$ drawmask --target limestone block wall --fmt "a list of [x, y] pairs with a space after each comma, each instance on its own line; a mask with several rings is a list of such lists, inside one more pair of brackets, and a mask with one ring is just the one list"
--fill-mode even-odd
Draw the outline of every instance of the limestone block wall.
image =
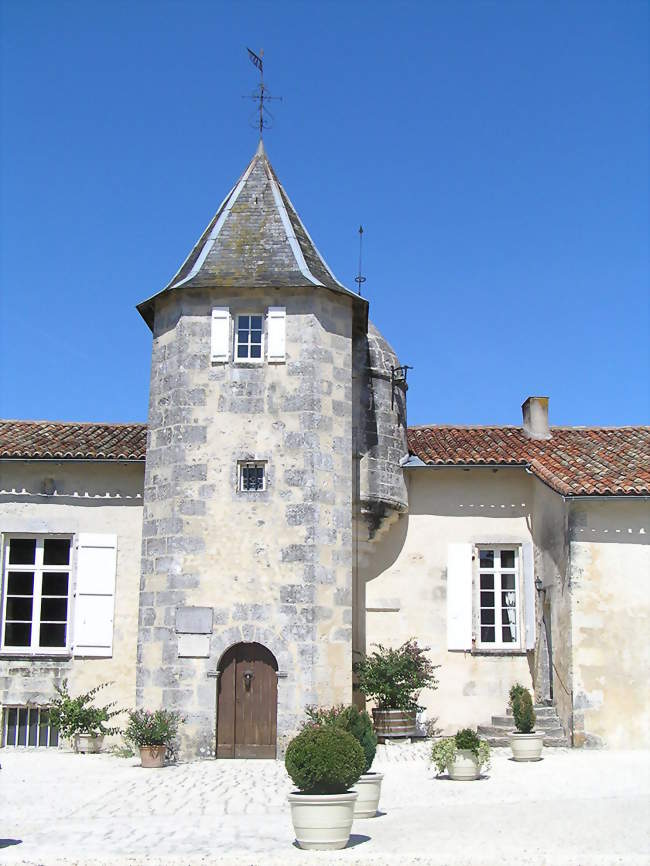
[[396, 646], [414, 636], [421, 645], [429, 645], [431, 662], [441, 666], [438, 672], [439, 689], [424, 692], [419, 697], [427, 718], [437, 718], [437, 725], [446, 733], [452, 733], [461, 727], [488, 723], [492, 714], [502, 715], [506, 708], [510, 686], [517, 681], [531, 686], [532, 680], [526, 652], [491, 656], [473, 652], [451, 651], [447, 648], [447, 568], [448, 544], [455, 542], [519, 544], [530, 541], [531, 479], [521, 470], [480, 468], [471, 470], [419, 468], [406, 470], [409, 498], [409, 513], [401, 515], [371, 547], [359, 573], [366, 580], [367, 642], [369, 650], [376, 642]]
[[570, 531], [571, 631], [573, 654], [573, 695], [574, 745], [579, 746], [622, 748], [647, 748], [650, 744], [650, 642], [648, 638], [648, 622], [650, 618], [650, 528], [647, 501], [619, 500], [580, 502], [571, 505]]
[[[278, 684], [278, 736], [280, 745], [299, 724], [305, 703], [351, 701], [352, 559], [352, 300], [324, 290], [300, 289], [287, 291], [177, 292], [158, 302], [153, 345], [144, 513], [137, 698], [139, 706], [180, 708], [185, 718], [182, 755], [191, 757], [215, 754], [216, 680], [210, 676], [226, 648], [241, 641], [259, 641], [275, 654], [282, 676]], [[231, 314], [264, 312], [268, 306], [286, 306], [286, 364], [210, 364], [211, 307], [228, 306]], [[176, 609], [192, 605], [213, 609], [208, 655], [200, 658], [179, 657], [179, 636], [176, 629]], [[244, 460], [267, 460], [267, 490], [255, 494], [237, 491], [237, 462]]]
[[[13, 461], [0, 463], [0, 532], [4, 538], [13, 533], [51, 534], [116, 533], [118, 538], [112, 658], [89, 658], [0, 655], [0, 705], [46, 704], [54, 695], [53, 683], [67, 677], [72, 694], [89, 690], [101, 682], [112, 681], [111, 686], [99, 695], [102, 703], [114, 700], [123, 708], [135, 705], [135, 679], [142, 515], [143, 464], [96, 463], [92, 462]], [[44, 479], [53, 480], [56, 493], [51, 495], [42, 493]], [[74, 622], [74, 598], [69, 621]], [[73, 552], [72, 580], [74, 585], [75, 573]]]

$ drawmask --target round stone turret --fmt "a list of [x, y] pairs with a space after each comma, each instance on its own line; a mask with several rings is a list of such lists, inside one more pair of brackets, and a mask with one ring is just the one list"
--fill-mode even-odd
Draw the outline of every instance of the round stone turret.
[[406, 396], [407, 384], [398, 358], [394, 350], [374, 325], [369, 323], [367, 339], [367, 351], [362, 404], [365, 410], [365, 417], [362, 421], [362, 430], [360, 456], [360, 494], [361, 510], [369, 522], [372, 535], [390, 513], [399, 513], [407, 510], [408, 501], [402, 462], [408, 454], [406, 427]]

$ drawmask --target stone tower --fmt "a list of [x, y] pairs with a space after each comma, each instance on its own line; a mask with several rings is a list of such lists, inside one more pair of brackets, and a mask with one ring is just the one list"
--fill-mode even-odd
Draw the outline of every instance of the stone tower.
[[[216, 742], [224, 756], [275, 754], [298, 725], [306, 703], [349, 703], [352, 697], [353, 584], [355, 567], [361, 436], [359, 412], [367, 377], [367, 302], [338, 282], [321, 257], [276, 176], [261, 145], [171, 283], [137, 308], [153, 332], [148, 441], [145, 481], [137, 679], [137, 706], [182, 710], [182, 755], [187, 758], [214, 755]], [[261, 751], [246, 751], [246, 739], [254, 738], [240, 712], [264, 715]]]

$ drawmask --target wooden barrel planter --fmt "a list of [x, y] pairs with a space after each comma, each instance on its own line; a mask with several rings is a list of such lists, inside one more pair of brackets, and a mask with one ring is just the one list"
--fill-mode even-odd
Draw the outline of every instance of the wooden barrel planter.
[[416, 735], [416, 710], [380, 709], [372, 709], [374, 727], [378, 738], [402, 738], [411, 737]]

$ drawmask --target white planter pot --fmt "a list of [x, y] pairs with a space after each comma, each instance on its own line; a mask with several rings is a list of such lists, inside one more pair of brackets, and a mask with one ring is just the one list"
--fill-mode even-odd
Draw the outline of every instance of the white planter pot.
[[376, 816], [381, 792], [381, 784], [384, 777], [383, 773], [374, 772], [363, 774], [355, 785], [358, 795], [354, 808], [354, 818], [371, 818]]
[[475, 780], [479, 778], [480, 774], [480, 770], [478, 760], [472, 751], [468, 749], [459, 749], [454, 760], [448, 768], [449, 775], [452, 780], [463, 781]]
[[345, 848], [348, 842], [353, 820], [355, 803], [358, 797], [357, 791], [351, 791], [341, 794], [311, 795], [294, 792], [288, 795], [294, 829], [297, 843], [301, 849], [331, 850]]
[[104, 737], [104, 735], [95, 736], [91, 734], [77, 734], [74, 738], [74, 750], [79, 753], [87, 753], [92, 754], [99, 753], [102, 748]]
[[526, 761], [538, 761], [542, 759], [541, 755], [543, 747], [543, 732], [534, 732], [526, 734], [513, 732], [510, 737], [510, 744], [514, 760], [523, 762]]

